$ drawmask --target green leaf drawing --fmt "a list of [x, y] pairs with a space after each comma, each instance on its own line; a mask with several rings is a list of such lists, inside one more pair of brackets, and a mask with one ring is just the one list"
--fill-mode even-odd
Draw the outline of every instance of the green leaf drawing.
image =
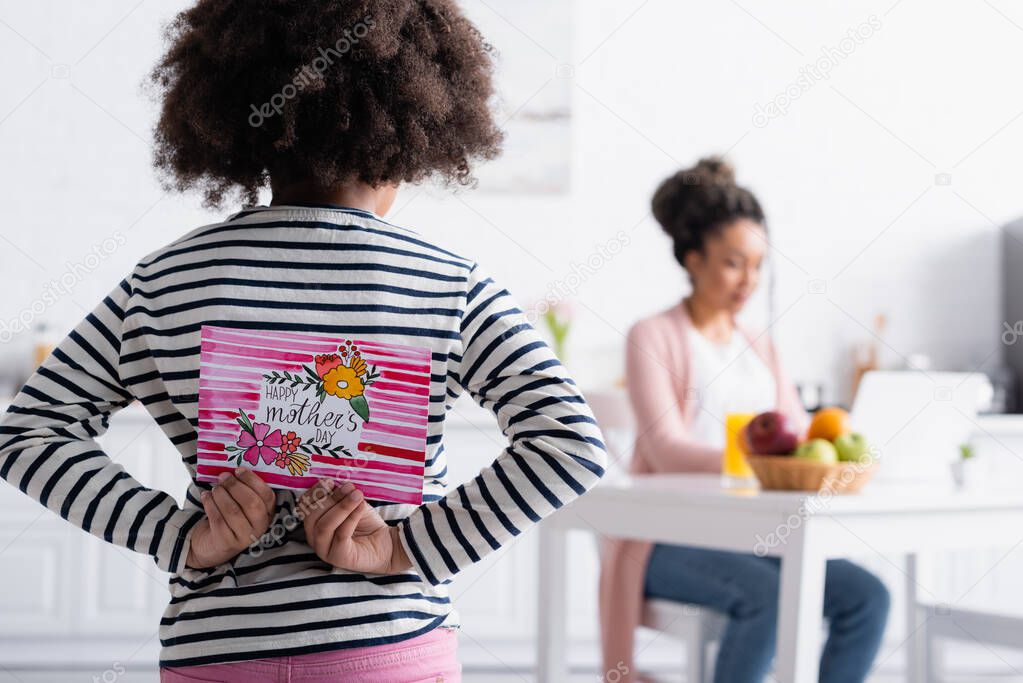
[[298, 448], [302, 451], [309, 454], [318, 454], [322, 455], [326, 454], [338, 459], [343, 455], [349, 457], [353, 457], [351, 452], [347, 448], [342, 445], [332, 446], [329, 444], [322, 445], [309, 442], [301, 444]]
[[[270, 384], [289, 384], [294, 388], [300, 387], [304, 389], [319, 385], [321, 380], [313, 374], [311, 378], [308, 379], [299, 375], [290, 373], [286, 371], [273, 371], [262, 376]], [[306, 366], [302, 366], [308, 371], [310, 369]]]
[[353, 410], [365, 421], [369, 421], [369, 415], [370, 413], [368, 403], [364, 396], [360, 395], [352, 398], [350, 404]]
[[368, 371], [363, 380], [365, 386], [369, 386], [375, 382], [380, 376], [375, 365], [370, 365]]
[[253, 430], [252, 424], [251, 422], [246, 414], [243, 409], [239, 408], [238, 410], [239, 416], [236, 420], [242, 429], [252, 434]]

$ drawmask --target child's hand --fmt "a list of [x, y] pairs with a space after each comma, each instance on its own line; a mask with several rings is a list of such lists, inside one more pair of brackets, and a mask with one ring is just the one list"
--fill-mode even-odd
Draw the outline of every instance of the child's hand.
[[308, 543], [322, 560], [335, 567], [360, 573], [391, 574], [407, 571], [412, 566], [398, 538], [398, 529], [387, 524], [375, 509], [365, 501], [362, 493], [350, 481], [338, 486], [334, 481], [323, 479], [303, 494], [298, 503]]
[[276, 500], [274, 492], [263, 480], [246, 468], [238, 468], [233, 475], [226, 473], [220, 474], [220, 483], [210, 492], [202, 492], [201, 497], [206, 517], [198, 523], [192, 535], [186, 565], [195, 568], [204, 568], [216, 566], [232, 558], [254, 542], [266, 532], [274, 515]]

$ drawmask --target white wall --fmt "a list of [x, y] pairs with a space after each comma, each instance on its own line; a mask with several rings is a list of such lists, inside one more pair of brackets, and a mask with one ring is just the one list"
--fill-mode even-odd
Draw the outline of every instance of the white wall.
[[[875, 313], [888, 314], [887, 362], [921, 350], [945, 368], [972, 367], [997, 351], [999, 328], [996, 226], [1022, 214], [1015, 154], [1023, 140], [1023, 91], [1012, 85], [1023, 47], [1023, 11], [1007, 3], [882, 2], [704, 3], [669, 0], [575, 0], [577, 32], [572, 56], [551, 45], [550, 72], [537, 74], [537, 88], [553, 75], [558, 62], [572, 63], [575, 96], [574, 189], [570, 196], [523, 198], [464, 192], [453, 198], [435, 189], [403, 191], [394, 218], [478, 258], [526, 304], [540, 297], [621, 230], [630, 236], [631, 244], [582, 282], [568, 363], [590, 385], [610, 381], [619, 373], [621, 336], [634, 319], [676, 302], [686, 287], [664, 238], [647, 212], [649, 194], [663, 176], [704, 154], [727, 151], [745, 182], [759, 193], [770, 217], [777, 279], [777, 336], [794, 378], [842, 385], [847, 381], [850, 344], [866, 338]], [[4, 188], [3, 263], [9, 288], [0, 303], [0, 320], [8, 321], [106, 237], [123, 234], [125, 242], [47, 311], [65, 331], [145, 253], [199, 224], [219, 219], [190, 198], [163, 195], [150, 169], [149, 142], [155, 107], [138, 88], [160, 51], [160, 27], [184, 2], [72, 2], [0, 3], [0, 55], [6, 86], [0, 90], [0, 185]], [[752, 113], [791, 85], [825, 47], [839, 48], [848, 30], [873, 21], [872, 35], [836, 60], [829, 79], [815, 82], [779, 117], [758, 128]], [[504, 59], [542, 48], [532, 41], [530, 26], [516, 26], [516, 43], [504, 49]], [[29, 334], [0, 345], [0, 362], [10, 364], [27, 355]], [[475, 10], [483, 29], [502, 22], [499, 2]], [[763, 324], [768, 309], [761, 298], [749, 315]], [[808, 281], [824, 280], [827, 294], [808, 294]], [[938, 173], [951, 173], [951, 186], [934, 183]]]
[[[161, 24], [171, 17], [171, 3], [94, 2], [87, 3], [51, 2], [0, 2], [0, 56], [4, 86], [0, 91], [0, 181], [4, 206], [0, 227], [5, 292], [0, 303], [0, 320], [10, 326], [12, 319], [48, 320], [63, 334], [112, 289], [143, 255], [213, 217], [197, 209], [198, 201], [163, 195], [150, 168], [150, 134], [156, 106], [140, 92], [141, 83], [160, 53]], [[0, 363], [27, 371], [31, 334], [15, 333], [10, 341], [0, 335]], [[31, 312], [29, 302], [46, 299], [52, 281], [70, 277], [70, 291]]]
[[[999, 326], [996, 225], [1020, 215], [1016, 153], [1023, 138], [1023, 122], [1010, 122], [1023, 110], [1023, 92], [1005, 85], [1021, 53], [1020, 29], [985, 4], [904, 2], [885, 14], [892, 2], [810, 3], [581, 2], [579, 50], [585, 54], [627, 20], [577, 72], [580, 145], [578, 149], [577, 254], [584, 254], [588, 241], [634, 225], [661, 177], [705, 153], [728, 151], [744, 181], [757, 191], [769, 213], [777, 272], [777, 336], [795, 379], [834, 381], [846, 380], [850, 344], [864, 338], [876, 312], [889, 314], [888, 361], [920, 350], [931, 354], [938, 366], [971, 367], [996, 349]], [[636, 243], [583, 290], [581, 298], [611, 324], [588, 318], [579, 330], [588, 341], [614, 336], [634, 318], [678, 300], [681, 279], [656, 224], [649, 218], [634, 229]], [[874, 14], [880, 26], [823, 80], [793, 102], [787, 114], [760, 128], [752, 124], [752, 112], [796, 80], [800, 70]], [[808, 295], [808, 280], [825, 279], [827, 295]], [[935, 186], [936, 173], [951, 173], [951, 186]], [[1022, 22], [1023, 14], [1006, 3], [994, 3]]]

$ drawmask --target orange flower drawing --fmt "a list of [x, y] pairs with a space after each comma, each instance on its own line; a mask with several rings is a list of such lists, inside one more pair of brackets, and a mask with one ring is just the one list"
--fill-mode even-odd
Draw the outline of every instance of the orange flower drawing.
[[326, 393], [346, 400], [350, 400], [363, 394], [365, 387], [356, 370], [340, 364], [326, 373], [323, 378], [323, 388]]

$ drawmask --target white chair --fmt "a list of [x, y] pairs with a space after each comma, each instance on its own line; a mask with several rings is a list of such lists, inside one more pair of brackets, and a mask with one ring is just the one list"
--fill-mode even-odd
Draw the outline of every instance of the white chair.
[[1023, 650], [1023, 618], [946, 606], [921, 605], [924, 615], [922, 630], [924, 634], [925, 649], [924, 660], [924, 679], [929, 683], [938, 683], [944, 679], [939, 655], [941, 642], [947, 640], [962, 641], [974, 644], [979, 643], [991, 646]]
[[[716, 648], [727, 622], [727, 617], [717, 612], [691, 604], [652, 598], [644, 603], [641, 621], [642, 626], [664, 633], [682, 642], [684, 646], [686, 683], [709, 683], [712, 679], [711, 650]], [[586, 398], [604, 435], [609, 457], [608, 478], [622, 476], [628, 469], [627, 465], [632, 453], [635, 431], [631, 409], [624, 389], [586, 393]]]
[[[956, 607], [945, 604], [918, 604], [922, 623], [921, 630], [924, 643], [924, 652], [922, 665], [924, 678], [928, 683], [939, 683], [945, 679], [943, 668], [943, 649], [948, 643], [957, 641], [969, 644], [1005, 648], [1023, 651], [1023, 615]], [[1019, 460], [1015, 454], [1021, 446], [1021, 435], [1008, 426], [1015, 423], [1003, 423], [1005, 432], [990, 427], [970, 436], [970, 444], [974, 449], [978, 463], [986, 468], [981, 471], [982, 485], [994, 482], [1018, 482], [1023, 474]], [[985, 387], [981, 387], [981, 407], [985, 398]]]
[[645, 600], [641, 621], [642, 626], [662, 632], [682, 642], [685, 648], [685, 667], [687, 683], [711, 683], [713, 676], [713, 662], [712, 655], [716, 650], [727, 622], [727, 617], [717, 612], [694, 605], [659, 599]]

